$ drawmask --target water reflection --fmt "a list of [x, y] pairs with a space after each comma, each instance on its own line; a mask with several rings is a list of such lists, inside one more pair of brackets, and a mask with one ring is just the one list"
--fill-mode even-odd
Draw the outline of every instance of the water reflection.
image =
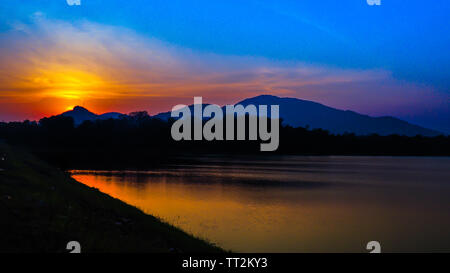
[[376, 240], [381, 242], [383, 251], [450, 251], [450, 213], [450, 158], [338, 157], [314, 157], [226, 158], [219, 156], [196, 159], [198, 163], [142, 172], [126, 171], [73, 171], [73, 177], [83, 183], [140, 208], [145, 212], [157, 216], [191, 233], [209, 240], [227, 249], [242, 252], [322, 252], [365, 251], [365, 244], [369, 241]]

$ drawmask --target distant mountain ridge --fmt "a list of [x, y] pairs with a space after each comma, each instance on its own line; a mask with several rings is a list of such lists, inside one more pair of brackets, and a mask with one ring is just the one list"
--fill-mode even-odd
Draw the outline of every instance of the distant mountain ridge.
[[[420, 135], [427, 136], [432, 136], [443, 135], [440, 132], [415, 125], [391, 116], [379, 117], [373, 117], [357, 113], [353, 111], [336, 109], [316, 102], [292, 98], [284, 98], [271, 95], [262, 95], [242, 100], [234, 105], [240, 104], [244, 106], [251, 104], [256, 106], [263, 105], [279, 105], [280, 112], [280, 116], [283, 120], [283, 125], [288, 125], [294, 127], [307, 127], [311, 129], [323, 129], [328, 131], [333, 134], [355, 133], [357, 135], [368, 135], [372, 134], [387, 135], [394, 134], [412, 136]], [[153, 116], [167, 121], [170, 117], [171, 112], [164, 112]], [[193, 105], [188, 106], [192, 113]]]
[[354, 133], [357, 135], [368, 135], [372, 134], [387, 135], [394, 134], [412, 136], [420, 135], [427, 136], [436, 136], [443, 133], [412, 124], [391, 116], [373, 117], [357, 113], [353, 111], [336, 109], [316, 102], [294, 98], [285, 98], [269, 95], [262, 95], [255, 97], [246, 99], [238, 103], [244, 106], [251, 104], [258, 105], [280, 105], [280, 116], [283, 120], [283, 124], [295, 127], [307, 127], [311, 129], [322, 129], [327, 130], [334, 134]]
[[[385, 135], [389, 135], [393, 134], [411, 136], [421, 135], [426, 136], [432, 136], [443, 135], [440, 132], [415, 125], [391, 116], [377, 117], [373, 117], [357, 113], [353, 111], [336, 109], [316, 102], [294, 98], [271, 96], [273, 95], [262, 95], [242, 100], [234, 105], [240, 104], [244, 106], [251, 104], [256, 106], [263, 105], [279, 105], [280, 112], [280, 116], [283, 120], [283, 125], [288, 125], [294, 127], [307, 127], [310, 129], [321, 129], [326, 130], [333, 134], [353, 133], [357, 135], [368, 135], [372, 134]], [[60, 115], [65, 116], [70, 116], [74, 118], [76, 126], [87, 120], [92, 120], [126, 117], [127, 115], [115, 112], [107, 113], [101, 115], [97, 115], [80, 106], [78, 106], [71, 110]], [[164, 112], [152, 116], [164, 120], [169, 120], [171, 112]], [[193, 105], [188, 106], [193, 114]]]
[[75, 125], [77, 126], [81, 124], [85, 121], [87, 120], [92, 121], [99, 119], [100, 120], [110, 119], [111, 118], [116, 119], [126, 115], [116, 112], [110, 112], [99, 115], [95, 114], [91, 112], [85, 108], [80, 106], [75, 106], [72, 110], [62, 113], [61, 116], [69, 117], [73, 117]]

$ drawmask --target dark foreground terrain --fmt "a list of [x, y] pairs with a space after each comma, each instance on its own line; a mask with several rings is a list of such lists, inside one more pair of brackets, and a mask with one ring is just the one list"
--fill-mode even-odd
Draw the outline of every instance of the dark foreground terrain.
[[68, 241], [78, 241], [81, 245], [82, 252], [221, 252], [221, 249], [193, 237], [174, 227], [162, 222], [153, 216], [147, 215], [135, 208], [85, 185], [77, 182], [64, 172], [50, 166], [27, 153], [0, 143], [0, 215], [1, 219], [0, 232], [0, 252], [69, 252], [66, 248]]

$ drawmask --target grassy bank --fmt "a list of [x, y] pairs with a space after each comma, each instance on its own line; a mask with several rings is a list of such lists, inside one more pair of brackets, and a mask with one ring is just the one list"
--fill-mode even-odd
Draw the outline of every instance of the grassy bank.
[[83, 252], [221, 252], [221, 249], [193, 237], [174, 227], [160, 221], [155, 217], [145, 214], [138, 209], [75, 181], [64, 172], [50, 166], [31, 155], [0, 143], [0, 157], [6, 154], [6, 160], [0, 162], [0, 252], [68, 252], [65, 247], [69, 241], [79, 241]]

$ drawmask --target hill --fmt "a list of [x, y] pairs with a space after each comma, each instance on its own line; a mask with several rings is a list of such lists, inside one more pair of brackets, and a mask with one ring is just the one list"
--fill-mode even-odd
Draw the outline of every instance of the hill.
[[396, 134], [400, 135], [413, 136], [419, 135], [426, 136], [436, 136], [443, 133], [415, 125], [391, 116], [377, 117], [373, 117], [346, 110], [341, 110], [326, 106], [322, 104], [310, 101], [293, 98], [284, 98], [268, 95], [262, 95], [252, 98], [246, 99], [237, 103], [245, 106], [250, 104], [257, 105], [280, 105], [280, 116], [283, 120], [283, 124], [295, 127], [307, 127], [311, 129], [324, 129], [334, 134], [353, 133], [357, 135], [368, 135], [372, 134], [387, 135]]
[[[240, 104], [244, 106], [251, 104], [256, 105], [279, 105], [280, 112], [280, 116], [283, 120], [283, 125], [288, 125], [294, 127], [302, 127], [312, 129], [321, 129], [326, 130], [333, 134], [353, 133], [357, 135], [364, 135], [377, 134], [383, 136], [397, 134], [395, 135], [414, 136], [419, 135], [432, 137], [444, 134], [443, 133], [412, 124], [397, 118], [389, 116], [373, 117], [352, 111], [333, 108], [316, 102], [294, 98], [285, 98], [269, 95], [263, 95], [246, 99], [234, 104], [236, 105]], [[116, 119], [128, 116], [120, 113], [114, 112], [97, 115], [82, 107], [77, 106], [72, 110], [61, 114], [61, 116], [72, 117], [76, 127], [87, 120], [93, 121], [98, 119], [102, 120], [111, 118]], [[167, 121], [170, 117], [171, 112], [163, 112], [152, 116], [162, 120]], [[191, 113], [193, 113], [193, 105], [189, 105]]]
[[70, 117], [72, 117], [76, 126], [81, 124], [82, 123], [87, 120], [92, 121], [99, 119], [101, 120], [113, 118], [114, 119], [116, 119], [126, 115], [120, 113], [114, 112], [105, 113], [100, 115], [95, 114], [84, 108], [80, 106], [75, 106], [72, 110], [62, 113], [61, 116]]

